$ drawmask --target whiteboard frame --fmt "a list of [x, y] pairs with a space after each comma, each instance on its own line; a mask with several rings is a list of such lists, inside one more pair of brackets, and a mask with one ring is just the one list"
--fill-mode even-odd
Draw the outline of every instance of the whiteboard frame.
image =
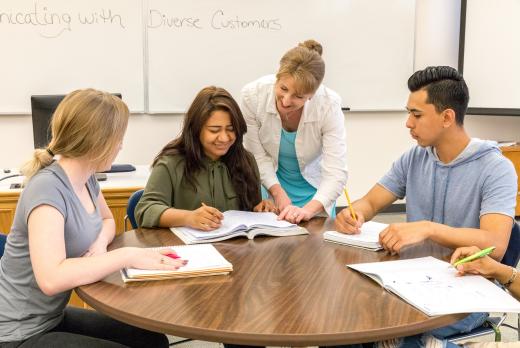
[[[463, 76], [464, 68], [465, 41], [466, 27], [466, 18], [467, 6], [468, 0], [461, 0], [461, 11], [460, 24], [459, 45], [458, 70]], [[468, 107], [466, 114], [471, 115], [481, 115], [504, 116], [520, 116], [520, 108], [506, 108], [484, 107]]]

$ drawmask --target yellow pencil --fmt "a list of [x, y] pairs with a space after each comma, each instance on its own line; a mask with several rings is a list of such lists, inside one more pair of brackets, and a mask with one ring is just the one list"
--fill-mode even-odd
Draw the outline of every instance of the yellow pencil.
[[355, 221], [357, 221], [357, 217], [352, 205], [346, 188], [344, 188], [344, 194], [347, 200], [349, 207], [350, 212], [352, 217], [353, 217]]

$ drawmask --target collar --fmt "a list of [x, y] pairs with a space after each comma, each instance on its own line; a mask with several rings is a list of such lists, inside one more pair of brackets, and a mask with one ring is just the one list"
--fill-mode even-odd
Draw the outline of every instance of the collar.
[[278, 109], [277, 111], [276, 106], [275, 91], [274, 93], [275, 88], [275, 84], [274, 83], [269, 93], [267, 103], [267, 112], [271, 113], [272, 114], [278, 115]]
[[203, 160], [202, 158], [204, 164], [209, 168], [215, 167], [219, 167], [223, 165], [223, 163], [220, 159], [220, 158], [216, 160], [212, 160], [212, 159], [205, 155], [204, 154]]

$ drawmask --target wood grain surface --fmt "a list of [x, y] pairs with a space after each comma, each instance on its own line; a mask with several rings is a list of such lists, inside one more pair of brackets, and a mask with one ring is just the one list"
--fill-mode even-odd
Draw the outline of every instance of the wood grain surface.
[[[307, 236], [281, 237], [258, 237], [253, 240], [242, 238], [213, 244], [233, 264], [234, 270], [230, 275], [127, 284], [123, 283], [118, 272], [99, 282], [77, 288], [77, 292], [84, 301], [97, 310], [124, 322], [141, 327], [182, 337], [237, 344], [287, 346], [332, 345], [367, 342], [419, 333], [449, 324], [463, 318], [465, 314], [429, 317], [382, 288], [367, 277], [345, 267], [349, 263], [373, 262], [399, 258], [385, 253], [347, 247], [323, 241], [322, 232], [332, 225], [329, 220], [317, 218], [303, 225], [312, 233]], [[166, 245], [178, 245], [183, 243], [168, 230], [139, 229], [119, 235], [110, 247], [135, 246], [150, 247]], [[447, 260], [451, 251], [429, 242], [403, 250], [400, 257], [407, 258], [431, 255]]]

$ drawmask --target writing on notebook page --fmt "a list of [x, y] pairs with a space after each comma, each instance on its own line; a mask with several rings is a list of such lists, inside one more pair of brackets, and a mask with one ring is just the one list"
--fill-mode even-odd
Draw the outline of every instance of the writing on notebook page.
[[481, 276], [475, 275], [457, 276], [457, 271], [446, 262], [437, 259], [430, 256], [422, 258], [346, 265], [349, 267], [366, 275], [413, 306], [430, 316], [455, 313], [488, 312], [520, 312], [520, 303], [515, 299], [493, 283]]

